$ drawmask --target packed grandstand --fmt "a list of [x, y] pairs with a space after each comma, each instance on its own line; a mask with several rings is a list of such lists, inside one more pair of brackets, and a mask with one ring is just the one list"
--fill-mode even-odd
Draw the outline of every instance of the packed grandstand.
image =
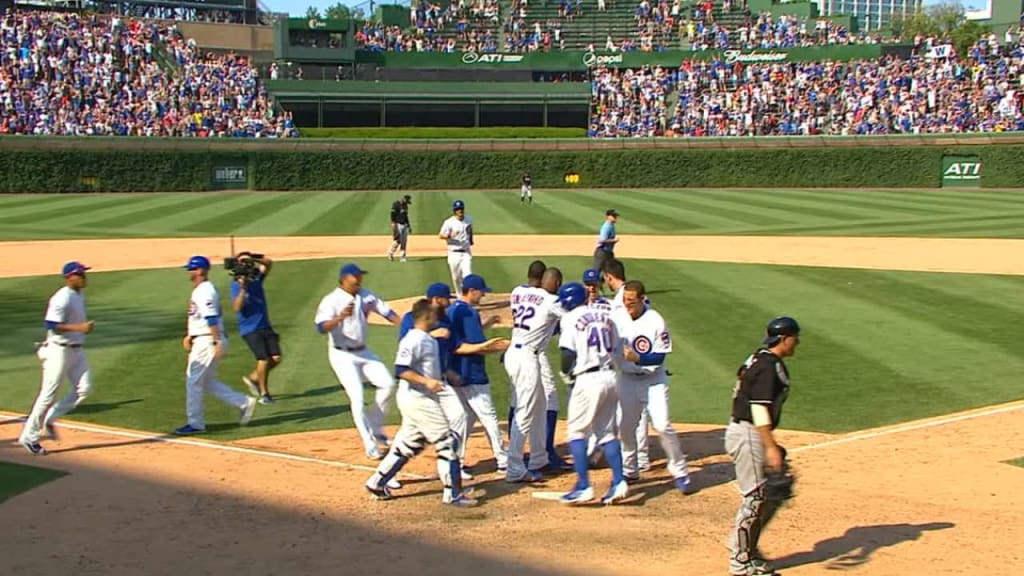
[[[944, 51], [936, 58], [932, 46], [949, 46], [943, 38], [912, 38], [913, 57], [889, 55], [869, 60], [845, 61], [832, 60], [743, 62], [718, 57], [683, 59], [678, 66], [598, 67], [590, 68], [591, 96], [588, 135], [595, 138], [924, 133], [1024, 130], [1021, 84], [1024, 74], [1024, 52], [1016, 26], [1000, 37], [985, 35], [968, 52]], [[291, 114], [276, 104], [260, 76], [277, 78], [278, 66], [230, 53], [204, 51], [172, 21], [21, 9], [4, 14], [0, 33], [0, 134], [277, 138], [300, 136]], [[578, 49], [604, 52], [678, 50], [771, 50], [812, 46], [884, 43], [895, 39], [852, 32], [828, 20], [750, 13], [743, 1], [562, 0], [544, 3], [534, 0], [458, 0], [447, 6], [414, 0], [405, 26], [361, 22], [354, 28], [353, 43], [358, 49], [381, 52], [443, 52], [508, 53]], [[589, 12], [617, 14], [614, 24], [598, 31], [607, 41], [595, 43], [593, 21], [586, 36], [576, 24]], [[205, 13], [196, 19], [216, 19]]]

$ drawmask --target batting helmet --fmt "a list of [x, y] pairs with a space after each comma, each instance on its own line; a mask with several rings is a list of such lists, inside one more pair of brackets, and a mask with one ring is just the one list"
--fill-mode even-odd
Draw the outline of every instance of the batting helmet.
[[571, 310], [587, 301], [587, 295], [585, 287], [581, 284], [577, 282], [573, 282], [563, 285], [558, 292], [558, 302], [567, 310]]
[[762, 342], [765, 345], [773, 346], [784, 336], [799, 336], [800, 328], [796, 320], [787, 316], [782, 316], [773, 319], [768, 324], [766, 328], [766, 335]]
[[454, 200], [452, 207], [453, 211], [463, 210], [465, 207], [464, 201], [460, 200], [456, 200], [455, 202]]

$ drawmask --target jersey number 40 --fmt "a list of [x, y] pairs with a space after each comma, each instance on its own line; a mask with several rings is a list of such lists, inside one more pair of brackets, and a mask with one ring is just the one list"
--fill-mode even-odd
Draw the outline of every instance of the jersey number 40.
[[588, 335], [587, 344], [589, 348], [596, 348], [599, 353], [604, 352], [610, 352], [612, 348], [611, 335], [608, 330], [597, 326], [594, 326], [590, 328]]
[[530, 327], [526, 322], [534, 317], [536, 313], [536, 309], [531, 306], [519, 306], [513, 309], [513, 327], [521, 330], [529, 331]]

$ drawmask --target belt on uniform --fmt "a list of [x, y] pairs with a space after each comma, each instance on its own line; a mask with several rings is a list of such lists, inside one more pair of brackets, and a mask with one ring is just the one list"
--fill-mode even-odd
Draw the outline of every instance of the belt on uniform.
[[597, 372], [604, 371], [609, 371], [613, 369], [609, 364], [608, 366], [596, 366], [586, 370], [579, 374], [584, 374]]
[[363, 350], [367, 347], [366, 346], [350, 347], [334, 346], [335, 349], [348, 352], [358, 352]]
[[748, 420], [744, 420], [733, 418], [731, 418], [731, 422], [735, 424], [739, 424], [746, 423], [752, 424], [752, 422]]
[[454, 253], [466, 253], [469, 251], [465, 249], [454, 249], [450, 251]]
[[83, 344], [68, 344], [57, 342], [51, 342], [54, 344], [62, 347], [73, 348], [81, 348]]
[[189, 341], [192, 342], [199, 338], [207, 337], [212, 338], [212, 334], [202, 334], [200, 335], [190, 335], [189, 337]]
[[513, 344], [512, 347], [516, 349], [521, 349], [526, 351], [535, 355], [539, 355], [539, 350], [532, 348], [528, 347], [523, 344]]

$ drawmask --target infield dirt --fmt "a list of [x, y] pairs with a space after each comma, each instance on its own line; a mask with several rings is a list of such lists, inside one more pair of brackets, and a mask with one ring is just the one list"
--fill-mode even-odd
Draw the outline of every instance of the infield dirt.
[[[60, 442], [46, 441], [53, 454], [34, 459], [14, 443], [21, 423], [0, 422], [0, 459], [69, 470], [72, 474], [0, 504], [0, 553], [10, 574], [268, 574], [606, 575], [727, 574], [725, 541], [738, 501], [719, 426], [679, 426], [700, 493], [687, 498], [673, 491], [661, 458], [638, 486], [632, 503], [624, 506], [567, 508], [527, 496], [531, 490], [567, 490], [572, 475], [556, 476], [540, 487], [507, 485], [496, 473], [484, 437], [478, 432], [470, 441], [471, 485], [486, 492], [478, 509], [453, 510], [440, 507], [436, 482], [431, 451], [410, 463], [401, 497], [391, 502], [370, 502], [361, 487], [374, 463], [365, 459], [354, 431], [346, 430], [256, 438], [227, 445], [255, 449], [240, 453], [209, 442], [200, 446], [119, 435], [117, 431], [62, 429]], [[763, 538], [763, 551], [787, 574], [823, 574], [845, 569], [857, 574], [1000, 574], [1024, 563], [1024, 556], [1014, 544], [1024, 537], [1024, 469], [1001, 463], [1024, 453], [1024, 402], [944, 418], [842, 436], [782, 431], [800, 477], [797, 498], [780, 513]], [[1024, 267], [1016, 258], [1021, 240], [976, 240], [707, 237], [644, 237], [644, 249], [631, 252], [624, 237], [620, 256], [869, 268], [1022, 274]], [[225, 239], [154, 239], [0, 243], [1, 276], [52, 274], [70, 253], [100, 270], [166, 267], [200, 252], [219, 259], [229, 250]], [[589, 255], [590, 237], [482, 237], [475, 251], [479, 256]], [[285, 259], [382, 255], [388, 238], [277, 238]], [[415, 256], [441, 255], [440, 249], [418, 250], [419, 236], [411, 244]], [[608, 471], [594, 473], [597, 490], [607, 489]], [[282, 458], [278, 453], [313, 457], [299, 461]], [[339, 388], [337, 402], [347, 402]]]

